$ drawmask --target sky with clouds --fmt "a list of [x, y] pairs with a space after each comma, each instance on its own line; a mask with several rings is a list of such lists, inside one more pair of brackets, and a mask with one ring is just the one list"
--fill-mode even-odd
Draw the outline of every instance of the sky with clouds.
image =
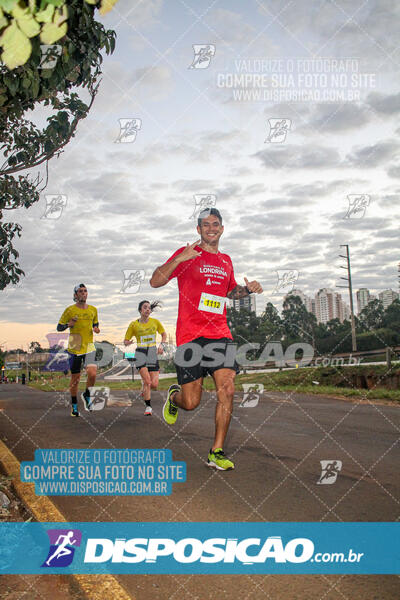
[[[102, 22], [118, 33], [115, 54], [104, 59], [102, 82], [92, 110], [60, 157], [49, 162], [49, 185], [33, 208], [14, 211], [11, 218], [23, 226], [23, 236], [16, 243], [26, 278], [2, 292], [0, 342], [9, 348], [27, 346], [32, 339], [46, 343], [46, 334], [53, 331], [64, 308], [72, 302], [72, 287], [83, 281], [89, 289], [89, 302], [98, 307], [102, 332], [98, 338], [121, 342], [128, 323], [137, 316], [137, 303], [142, 299], [161, 299], [164, 307], [156, 315], [172, 334], [177, 314], [177, 283], [155, 290], [147, 283], [155, 267], [165, 261], [177, 248], [198, 238], [193, 217], [196, 195], [212, 195], [224, 219], [225, 229], [219, 248], [231, 256], [238, 284], [246, 277], [259, 280], [266, 291], [256, 299], [258, 314], [269, 300], [280, 309], [285, 290], [276, 291], [279, 270], [298, 270], [297, 288], [312, 296], [321, 286], [335, 288], [342, 274], [339, 244], [350, 245], [354, 290], [365, 286], [375, 293], [387, 288], [398, 289], [400, 156], [399, 127], [400, 102], [398, 33], [400, 6], [388, 1], [334, 0], [310, 3], [271, 1], [120, 0]], [[47, 195], [66, 197], [66, 203], [59, 218], [44, 218]], [[136, 293], [122, 292], [125, 271], [144, 271], [144, 280]], [[136, 138], [120, 138], [120, 119], [140, 119]], [[212, 48], [203, 62], [196, 59], [193, 45]], [[363, 202], [367, 205], [349, 218], [349, 202]], [[280, 137], [270, 135], [277, 122], [284, 126]], [[40, 121], [44, 114], [39, 110], [32, 117]]]

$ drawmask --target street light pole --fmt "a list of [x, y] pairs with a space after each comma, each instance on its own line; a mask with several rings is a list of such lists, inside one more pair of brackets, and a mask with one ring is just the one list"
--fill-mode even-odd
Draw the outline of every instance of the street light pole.
[[[352, 343], [352, 351], [355, 352], [357, 351], [357, 347], [355, 325], [354, 309], [353, 300], [352, 289], [351, 270], [349, 249], [349, 245], [345, 244], [339, 246], [346, 248], [346, 255], [338, 255], [347, 260], [347, 267], [341, 267], [345, 269], [347, 268], [348, 278], [340, 277], [348, 282], [349, 297], [350, 299], [351, 323]], [[346, 286], [336, 286], [339, 287], [348, 287]]]

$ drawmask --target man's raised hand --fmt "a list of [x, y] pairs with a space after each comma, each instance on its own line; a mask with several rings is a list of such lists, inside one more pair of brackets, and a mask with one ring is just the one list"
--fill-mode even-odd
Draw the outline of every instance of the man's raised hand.
[[254, 293], [262, 293], [263, 291], [263, 289], [259, 282], [256, 281], [256, 280], [249, 282], [247, 278], [245, 276], [244, 278], [245, 284], [249, 291], [249, 292]]
[[196, 257], [201, 255], [201, 252], [196, 251], [195, 248], [200, 242], [200, 240], [199, 240], [192, 244], [187, 243], [186, 248], [180, 253], [179, 257], [182, 263], [183, 262], [196, 258]]

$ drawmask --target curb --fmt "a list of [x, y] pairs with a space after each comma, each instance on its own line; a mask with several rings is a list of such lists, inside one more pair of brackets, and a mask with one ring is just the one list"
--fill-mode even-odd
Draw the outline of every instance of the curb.
[[[37, 496], [34, 491], [34, 484], [20, 481], [20, 462], [0, 439], [0, 461], [7, 475], [13, 478], [12, 483], [19, 497], [38, 522], [68, 522], [65, 517], [47, 496]], [[114, 576], [105, 574], [103, 575], [90, 575], [70, 574], [69, 576], [73, 578], [88, 600], [101, 600], [106, 597], [115, 600], [135, 600], [135, 598], [127, 593], [125, 589], [120, 585]]]

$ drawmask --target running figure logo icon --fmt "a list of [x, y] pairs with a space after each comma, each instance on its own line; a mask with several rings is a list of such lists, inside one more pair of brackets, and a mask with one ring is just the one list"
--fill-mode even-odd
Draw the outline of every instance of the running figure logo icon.
[[320, 460], [321, 468], [321, 474], [317, 484], [332, 484], [336, 482], [338, 474], [341, 470], [342, 466], [342, 461], [338, 460]]
[[247, 384], [242, 384], [243, 390], [243, 399], [239, 406], [243, 408], [249, 408], [256, 407], [259, 402], [259, 394], [262, 394], [264, 390], [264, 385], [259, 383], [251, 383]]
[[189, 69], [206, 69], [210, 65], [211, 59], [215, 54], [215, 45], [211, 44], [206, 45], [204, 44], [193, 44], [194, 57]]
[[277, 270], [278, 280], [274, 293], [275, 294], [282, 290], [288, 293], [292, 292], [294, 288], [294, 284], [298, 281], [299, 274], [298, 270]]
[[195, 204], [193, 213], [188, 219], [197, 219], [200, 212], [207, 208], [211, 208], [216, 206], [216, 202], [217, 196], [214, 194], [194, 194], [193, 196]]
[[46, 208], [44, 213], [40, 219], [50, 219], [55, 220], [59, 219], [67, 202], [67, 196], [59, 194], [60, 195], [45, 195], [46, 201]]
[[40, 567], [45, 567], [56, 568], [69, 566], [72, 562], [75, 552], [75, 548], [80, 546], [82, 537], [82, 534], [80, 530], [67, 529], [49, 529], [47, 532], [50, 543], [49, 551], [46, 559]]
[[70, 366], [70, 356], [68, 353], [66, 348], [68, 341], [69, 333], [61, 333], [52, 333], [46, 334], [49, 344], [50, 353], [47, 361], [43, 368], [44, 371], [62, 371], [69, 370]]
[[346, 215], [342, 218], [351, 219], [357, 219], [365, 217], [366, 209], [370, 203], [370, 196], [367, 194], [351, 194], [347, 196], [349, 206]]
[[133, 143], [136, 139], [137, 133], [141, 128], [142, 124], [142, 120], [139, 118], [121, 118], [117, 121], [119, 121], [120, 127], [120, 131], [118, 137], [115, 141], [115, 143]]
[[268, 120], [270, 130], [269, 134], [264, 143], [283, 143], [286, 139], [287, 133], [291, 128], [291, 119], [284, 118], [280, 119], [272, 118]]
[[145, 277], [145, 271], [142, 269], [132, 269], [128, 270], [126, 268], [123, 272], [124, 280], [121, 288], [120, 293], [126, 293], [133, 294], [137, 293], [140, 289], [141, 284]]
[[62, 46], [57, 44], [47, 45], [49, 44], [41, 44], [40, 46], [41, 54], [41, 58], [39, 66], [38, 64], [38, 69], [52, 69], [55, 67], [58, 60], [62, 53]]
[[91, 387], [89, 388], [91, 403], [91, 410], [98, 411], [104, 409], [106, 403], [108, 403], [110, 395], [110, 388], [106, 387]]

